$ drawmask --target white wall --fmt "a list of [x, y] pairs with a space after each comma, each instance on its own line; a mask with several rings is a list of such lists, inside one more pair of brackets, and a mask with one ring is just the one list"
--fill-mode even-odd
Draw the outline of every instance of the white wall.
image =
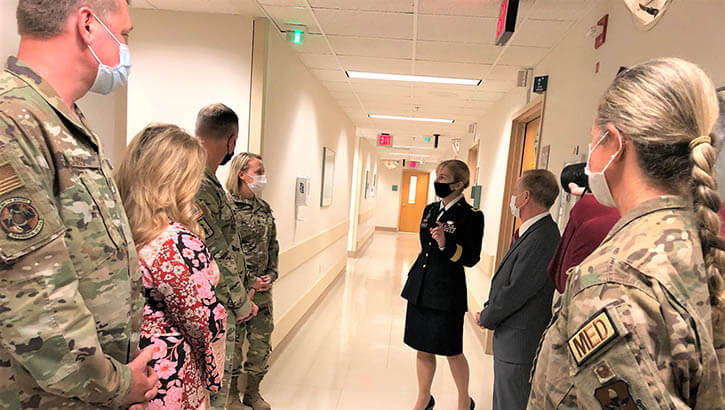
[[[262, 197], [269, 202], [275, 213], [279, 241], [282, 253], [317, 235], [341, 224], [347, 223], [350, 200], [355, 129], [352, 123], [317, 79], [306, 69], [288, 43], [270, 27], [265, 104], [265, 116], [263, 130], [262, 152], [269, 183]], [[289, 309], [316, 285], [327, 270], [346, 257], [346, 237], [341, 237], [335, 243], [282, 278], [275, 285], [274, 301], [276, 318], [282, 318]], [[320, 207], [323, 146], [336, 151], [333, 205], [324, 208]], [[310, 206], [299, 207], [298, 216], [305, 220], [296, 220], [295, 209], [295, 180], [297, 176], [311, 177]]]
[[[236, 152], [245, 152], [248, 146], [248, 137], [252, 36], [252, 18], [244, 16], [189, 13], [140, 9], [132, 9], [131, 14], [135, 27], [130, 40], [133, 68], [129, 83], [128, 96], [128, 140], [150, 122], [167, 122], [176, 124], [193, 133], [196, 116], [200, 108], [211, 103], [221, 102], [231, 107], [241, 119]], [[216, 174], [224, 185], [228, 170], [225, 165]]]
[[[374, 225], [380, 227], [393, 228], [397, 229], [399, 221], [400, 201], [400, 197], [402, 189], [402, 170], [399, 166], [392, 169], [387, 168], [381, 160], [378, 167], [378, 180], [376, 196], [376, 210], [374, 218]], [[393, 184], [398, 187], [397, 191], [392, 190]]]
[[[591, 139], [590, 130], [600, 96], [615, 76], [620, 66], [630, 66], [654, 57], [676, 56], [686, 58], [699, 64], [711, 75], [717, 86], [725, 85], [725, 54], [718, 52], [720, 39], [725, 38], [725, 26], [721, 21], [725, 13], [725, 1], [697, 0], [674, 2], [660, 23], [650, 31], [643, 32], [636, 29], [622, 1], [599, 0], [584, 19], [572, 29], [566, 39], [555, 48], [535, 69], [535, 75], [549, 75], [548, 90], [540, 146], [551, 145], [549, 169], [558, 176], [565, 161], [573, 159], [573, 150], [578, 144], [582, 153]], [[514, 89], [478, 122], [481, 140], [489, 149], [479, 151], [479, 181], [483, 187], [482, 206], [486, 219], [486, 230], [484, 240], [484, 251], [495, 256], [498, 239], [498, 230], [503, 200], [502, 196], [512, 119], [527, 103], [524, 89]], [[585, 31], [605, 14], [609, 14], [609, 25], [606, 43], [598, 50], [594, 50], [594, 40], [584, 36]], [[596, 62], [600, 62], [599, 74], [594, 73]], [[556, 214], [558, 202], [551, 211]]]
[[[359, 198], [358, 217], [359, 222], [361, 216], [364, 220], [358, 223], [357, 232], [357, 242], [361, 246], [375, 228], [374, 217], [370, 217], [370, 212], [375, 213], [377, 194], [378, 194], [376, 189], [375, 196], [371, 195], [370, 188], [378, 172], [378, 159], [375, 148], [370, 139], [362, 138], [360, 142], [360, 158], [361, 166]], [[368, 178], [368, 188], [366, 193], [366, 173]], [[381, 178], [378, 174], [377, 178]]]
[[19, 38], [17, 31], [17, 26], [15, 16], [18, 0], [0, 0], [0, 63], [3, 68], [8, 56], [16, 54]]

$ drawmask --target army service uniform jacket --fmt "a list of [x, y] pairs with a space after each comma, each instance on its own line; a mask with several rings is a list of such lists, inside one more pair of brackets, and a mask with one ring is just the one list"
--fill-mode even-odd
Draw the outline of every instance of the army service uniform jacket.
[[544, 334], [534, 366], [528, 409], [576, 408], [669, 409], [725, 409], [725, 393], [714, 344], [710, 300], [697, 225], [690, 201], [676, 196], [662, 196], [643, 203], [622, 217], [599, 247], [578, 267], [571, 269], [565, 292], [555, 304], [551, 324]]
[[4, 72], [0, 74], [0, 270], [0, 408], [98, 408], [102, 406], [119, 407], [130, 389], [131, 371], [125, 364], [136, 355], [144, 300], [138, 259], [130, 228], [108, 162], [104, 159], [98, 138], [89, 128], [77, 107], [68, 108], [50, 85], [17, 58], [11, 57]]
[[[435, 202], [428, 205], [424, 210], [419, 232], [421, 251], [410, 271], [401, 296], [413, 305], [450, 312], [467, 312], [467, 291], [464, 267], [472, 267], [480, 260], [484, 223], [484, 218], [482, 212], [473, 208], [462, 198], [439, 217], [441, 202]], [[436, 221], [443, 223], [446, 241], [445, 249], [441, 250], [431, 234], [429, 229], [437, 226]]]
[[251, 287], [251, 283], [248, 283], [244, 257], [242, 251], [233, 211], [225, 192], [215, 175], [206, 169], [196, 199], [198, 210], [197, 219], [203, 229], [205, 237], [204, 242], [217, 263], [220, 271], [220, 280], [216, 290], [218, 298], [229, 312], [233, 314], [237, 321], [250, 315], [252, 311], [251, 302], [247, 295], [247, 289]]
[[[276, 227], [271, 208], [268, 203], [258, 197], [244, 198], [238, 195], [228, 195], [234, 207], [235, 217], [249, 277], [253, 280], [260, 276], [269, 275], [273, 283], [278, 277], [278, 262], [279, 246], [276, 235]], [[270, 292], [257, 292], [255, 296], [255, 303], [262, 304], [271, 303]]]

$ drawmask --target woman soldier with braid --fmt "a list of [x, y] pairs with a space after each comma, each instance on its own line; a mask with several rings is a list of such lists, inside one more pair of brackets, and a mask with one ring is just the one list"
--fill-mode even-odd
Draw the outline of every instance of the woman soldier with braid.
[[725, 244], [720, 236], [719, 197], [717, 193], [714, 167], [717, 155], [711, 133], [718, 117], [718, 103], [713, 83], [698, 66], [679, 59], [657, 59], [632, 67], [618, 76], [602, 98], [593, 127], [587, 167], [590, 187], [600, 203], [617, 208], [622, 216], [596, 251], [571, 271], [564, 295], [555, 304], [553, 318], [541, 341], [533, 375], [529, 409], [571, 408], [672, 409], [688, 408], [725, 409], [725, 388], [723, 384], [723, 279], [725, 268]]

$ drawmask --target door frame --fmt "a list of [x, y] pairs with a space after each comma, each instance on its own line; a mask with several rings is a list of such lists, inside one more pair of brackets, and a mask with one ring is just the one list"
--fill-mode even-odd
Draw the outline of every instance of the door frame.
[[537, 147], [536, 158], [537, 156], [536, 167], [538, 168], [540, 158], [539, 158], [544, 120], [546, 94], [545, 93], [542, 99], [527, 106], [519, 113], [512, 122], [511, 132], [504, 190], [502, 204], [495, 267], [499, 266], [503, 258], [506, 254], [511, 244], [511, 236], [515, 223], [515, 219], [511, 213], [509, 205], [514, 186], [518, 180], [523, 160], [523, 153], [525, 138], [526, 124], [540, 116], [541, 118], [538, 131], [539, 143]]
[[405, 176], [406, 172], [411, 173], [419, 174], [428, 175], [428, 182], [425, 186], [425, 202], [427, 206], [427, 200], [429, 192], [431, 174], [427, 172], [423, 171], [413, 170], [407, 170], [403, 169], [401, 175], [400, 193], [399, 208], [398, 228], [398, 232], [404, 232], [409, 233], [406, 231], [402, 231], [401, 227], [401, 223], [403, 210], [403, 187], [406, 179]]

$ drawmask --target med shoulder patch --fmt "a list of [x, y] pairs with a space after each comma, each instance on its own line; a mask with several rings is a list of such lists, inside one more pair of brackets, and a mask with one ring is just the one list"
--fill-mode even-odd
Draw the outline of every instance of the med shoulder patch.
[[577, 366], [581, 366], [596, 353], [616, 339], [618, 334], [609, 315], [605, 309], [597, 313], [590, 319], [576, 332], [569, 338], [567, 343]]

